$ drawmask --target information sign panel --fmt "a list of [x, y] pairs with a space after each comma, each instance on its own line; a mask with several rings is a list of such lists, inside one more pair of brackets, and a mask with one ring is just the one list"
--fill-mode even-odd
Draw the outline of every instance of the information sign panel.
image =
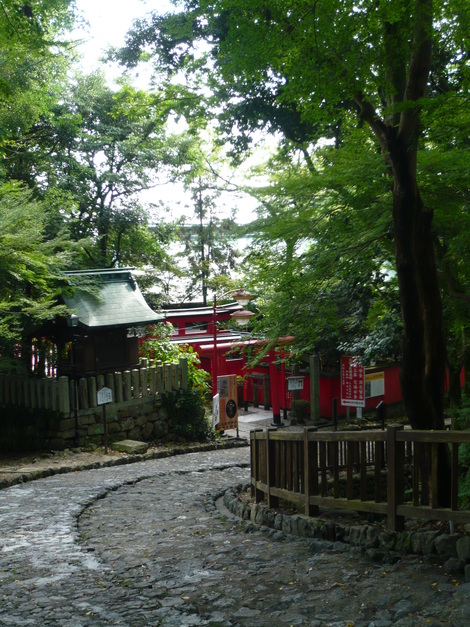
[[302, 376], [291, 376], [287, 378], [288, 384], [288, 390], [290, 391], [303, 390], [304, 386], [304, 377]]
[[365, 375], [365, 392], [366, 398], [372, 397], [383, 396], [385, 393], [385, 373], [382, 371], [379, 372], [369, 373]]
[[113, 399], [112, 396], [112, 389], [107, 387], [102, 387], [97, 393], [97, 404], [100, 405], [111, 403]]
[[217, 376], [217, 388], [219, 399], [219, 415], [220, 419], [219, 424], [219, 429], [223, 430], [232, 429], [238, 429], [238, 415], [237, 392], [237, 380], [236, 375]]
[[351, 356], [343, 356], [341, 359], [341, 403], [343, 406], [358, 407], [365, 407], [365, 371], [362, 358]]

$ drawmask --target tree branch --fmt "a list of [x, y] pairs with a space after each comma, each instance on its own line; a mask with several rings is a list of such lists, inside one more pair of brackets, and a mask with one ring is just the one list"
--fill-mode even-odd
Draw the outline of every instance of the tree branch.
[[[431, 66], [432, 52], [432, 0], [415, 0], [414, 23], [414, 33], [408, 75], [404, 97], [405, 102], [415, 102], [424, 97]], [[417, 134], [419, 123], [419, 117], [414, 106], [409, 106], [401, 114], [398, 134], [407, 144], [412, 140], [415, 146], [417, 142]]]

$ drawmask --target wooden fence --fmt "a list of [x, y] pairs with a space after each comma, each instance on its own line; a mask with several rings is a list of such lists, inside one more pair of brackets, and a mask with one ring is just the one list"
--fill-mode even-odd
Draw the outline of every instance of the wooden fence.
[[182, 358], [178, 363], [165, 363], [142, 360], [140, 367], [131, 370], [81, 378], [76, 380], [65, 377], [37, 379], [26, 374], [0, 375], [0, 406], [13, 406], [33, 409], [43, 409], [59, 412], [64, 416], [69, 416], [78, 411], [90, 410], [97, 407], [97, 392], [104, 387], [112, 389], [112, 404], [123, 404], [130, 405], [154, 400], [164, 393], [187, 389], [188, 385], [188, 375], [187, 360]]
[[[425, 431], [407, 430], [395, 425], [384, 431], [320, 432], [313, 428], [306, 428], [302, 431], [279, 431], [273, 429], [251, 431], [251, 479], [252, 493], [258, 503], [267, 499], [267, 507], [276, 507], [281, 499], [299, 505], [308, 516], [317, 516], [321, 507], [377, 514], [386, 516], [388, 529], [395, 531], [403, 529], [405, 518], [411, 518], [470, 523], [470, 510], [458, 510], [459, 469], [458, 458], [459, 447], [470, 442], [470, 433], [457, 431]], [[438, 475], [438, 462], [444, 446], [446, 459], [450, 459], [450, 475], [444, 489], [450, 497], [450, 507], [440, 507], [438, 501], [438, 482], [443, 478]], [[421, 505], [424, 490], [430, 505]], [[423, 458], [429, 463], [423, 475]]]

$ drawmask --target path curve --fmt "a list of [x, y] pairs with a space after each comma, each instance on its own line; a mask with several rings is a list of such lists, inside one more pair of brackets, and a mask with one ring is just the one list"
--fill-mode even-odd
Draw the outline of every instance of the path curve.
[[442, 625], [461, 627], [470, 624], [470, 585], [458, 582], [429, 561], [410, 555], [393, 565], [372, 564], [358, 551], [342, 545], [282, 536], [239, 521], [214, 505], [215, 498], [228, 488], [249, 481], [249, 452], [247, 448], [201, 452], [129, 465], [58, 475], [0, 491], [0, 625], [47, 625], [65, 627], [119, 625], [132, 627], [158, 625], [177, 627], [188, 625], [236, 626], [291, 625], [372, 627]]

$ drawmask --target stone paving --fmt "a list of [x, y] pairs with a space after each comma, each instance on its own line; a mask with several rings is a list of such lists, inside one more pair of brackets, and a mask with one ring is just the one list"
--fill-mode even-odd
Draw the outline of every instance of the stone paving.
[[258, 527], [233, 517], [223, 508], [221, 496], [226, 489], [246, 483], [249, 477], [249, 451], [248, 447], [196, 453], [121, 466], [56, 475], [0, 491], [0, 625], [46, 625], [66, 627], [117, 625], [134, 627], [159, 625], [174, 627], [195, 625], [230, 626], [276, 626], [291, 625], [369, 627], [444, 625], [463, 627], [470, 624], [470, 586], [447, 574], [432, 556], [426, 559], [408, 555], [393, 563], [374, 563], [367, 555], [345, 545], [302, 539]]

